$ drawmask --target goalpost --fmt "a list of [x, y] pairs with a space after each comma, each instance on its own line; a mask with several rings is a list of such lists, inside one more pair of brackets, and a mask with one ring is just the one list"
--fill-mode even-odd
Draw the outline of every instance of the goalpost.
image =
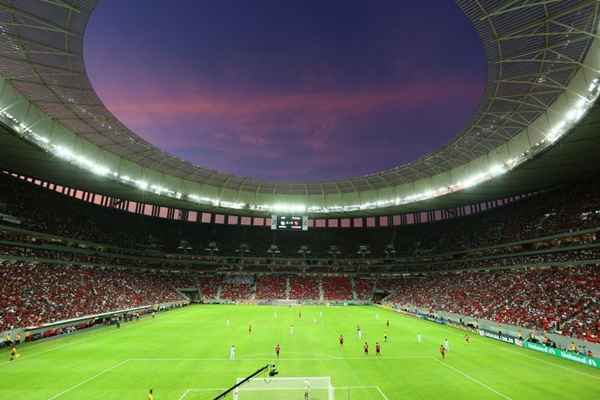
[[[293, 400], [335, 400], [335, 394], [334, 387], [332, 386], [330, 377], [273, 377], [269, 378], [253, 378], [233, 391], [233, 400], [284, 400], [288, 399]], [[244, 378], [238, 378], [237, 383], [241, 382]]]

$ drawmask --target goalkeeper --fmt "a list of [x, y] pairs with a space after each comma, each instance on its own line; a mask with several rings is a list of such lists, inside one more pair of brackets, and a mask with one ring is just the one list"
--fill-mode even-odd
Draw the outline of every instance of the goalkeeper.
[[304, 383], [305, 387], [304, 394], [304, 400], [309, 400], [310, 398], [310, 382], [307, 380], [305, 380]]

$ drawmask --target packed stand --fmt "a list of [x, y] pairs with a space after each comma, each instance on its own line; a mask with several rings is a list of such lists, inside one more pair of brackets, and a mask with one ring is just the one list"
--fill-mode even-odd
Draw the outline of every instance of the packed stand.
[[257, 278], [256, 283], [256, 299], [259, 300], [285, 299], [287, 295], [286, 293], [287, 289], [287, 276], [281, 275], [262, 275]]
[[255, 287], [255, 281], [253, 276], [249, 275], [234, 275], [225, 278], [222, 284], [221, 294], [220, 298], [223, 300], [236, 301], [250, 300], [253, 296]]
[[352, 300], [353, 298], [352, 286], [350, 278], [342, 276], [327, 276], [322, 278], [322, 285], [324, 297], [325, 300], [339, 301], [343, 301]]
[[104, 270], [72, 266], [57, 266], [40, 263], [36, 264], [18, 263], [0, 263], [0, 331], [18, 327], [38, 326], [47, 323], [135, 307], [182, 300], [182, 296], [178, 294], [169, 276], [161, 274], [127, 270]]
[[593, 265], [567, 268], [555, 268], [520, 270], [509, 270], [498, 272], [466, 272], [451, 274], [433, 274], [426, 277], [398, 279], [390, 288], [394, 293], [385, 300], [388, 302], [408, 306], [416, 306], [433, 312], [444, 311], [496, 322], [560, 333], [594, 342], [600, 342], [600, 266]]
[[363, 301], [368, 301], [372, 300], [373, 296], [373, 292], [375, 287], [375, 279], [359, 278], [354, 278], [354, 291], [356, 295], [356, 300]]
[[299, 300], [319, 300], [320, 298], [319, 279], [315, 277], [295, 276], [290, 277], [290, 299]]

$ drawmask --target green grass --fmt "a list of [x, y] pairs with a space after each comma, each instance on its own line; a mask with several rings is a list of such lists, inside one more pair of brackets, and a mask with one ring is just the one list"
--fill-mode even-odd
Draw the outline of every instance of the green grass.
[[[278, 341], [281, 345], [280, 376], [330, 376], [336, 388], [336, 400], [467, 399], [528, 399], [600, 399], [600, 371], [584, 366], [488, 339], [473, 336], [471, 344], [465, 345], [461, 331], [373, 307], [302, 307], [302, 320], [298, 319], [298, 308], [255, 306], [193, 306], [160, 315], [156, 318], [125, 324], [119, 329], [107, 327], [59, 339], [20, 346], [21, 359], [8, 364], [8, 352], [3, 350], [0, 365], [0, 399], [21, 400], [123, 400], [146, 399], [148, 388], [154, 388], [157, 400], [179, 400], [187, 390], [186, 400], [212, 399], [218, 392], [210, 388], [225, 388], [274, 359], [273, 347]], [[356, 336], [356, 325], [360, 324], [373, 352], [375, 340], [382, 340], [387, 318], [391, 324], [389, 331], [391, 343], [384, 344], [382, 357], [363, 356], [361, 343]], [[438, 346], [446, 336], [450, 342], [450, 355], [445, 361], [439, 361]], [[238, 349], [236, 362], [227, 360], [229, 347], [233, 343]], [[341, 350], [337, 339], [341, 332], [347, 337], [345, 347]], [[416, 344], [416, 332], [421, 332], [424, 343]], [[281, 399], [304, 397], [289, 393]], [[288, 327], [295, 325], [295, 334], [290, 336]], [[264, 395], [255, 398], [269, 400], [276, 397]], [[253, 324], [253, 334], [248, 334], [248, 323]]]

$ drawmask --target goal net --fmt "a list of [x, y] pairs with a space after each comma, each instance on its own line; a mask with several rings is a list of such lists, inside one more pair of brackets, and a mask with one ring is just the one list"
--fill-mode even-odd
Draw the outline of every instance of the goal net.
[[[272, 378], [254, 378], [234, 390], [233, 397], [234, 400], [296, 400], [335, 400], [334, 390], [330, 377], [274, 377]], [[241, 382], [244, 378], [238, 378], [237, 383]]]

